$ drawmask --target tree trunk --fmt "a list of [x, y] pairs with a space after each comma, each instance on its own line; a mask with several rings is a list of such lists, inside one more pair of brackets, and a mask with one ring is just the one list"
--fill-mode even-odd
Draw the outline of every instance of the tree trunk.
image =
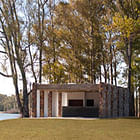
[[111, 76], [111, 83], [113, 86], [113, 66], [112, 61], [113, 57], [112, 52], [112, 46], [110, 46], [110, 56], [111, 54], [110, 63]]
[[140, 87], [138, 87], [139, 97], [139, 119], [140, 117]]
[[128, 87], [129, 93], [130, 97], [129, 95], [130, 99], [129, 100], [130, 106], [129, 110], [130, 114], [128, 115], [133, 116], [135, 115], [134, 108], [134, 95], [131, 90], [131, 84], [132, 70], [131, 64], [132, 60], [131, 61], [132, 57], [132, 44], [131, 40], [132, 42], [131, 38], [131, 34], [129, 39], [127, 52], [128, 56]]
[[136, 99], [135, 106], [136, 106], [135, 113], [136, 118], [138, 115], [138, 96], [137, 87], [135, 87], [136, 89]]
[[105, 83], [107, 83], [107, 72], [104, 60], [104, 55], [103, 57], [103, 62], [104, 74]]
[[114, 44], [113, 46], [113, 50], [114, 60], [113, 64], [114, 66], [114, 78], [115, 86], [117, 86], [117, 63], [116, 56], [116, 52], [114, 48]]
[[20, 110], [20, 115], [21, 113], [23, 117], [23, 109], [21, 101], [18, 87], [17, 82], [17, 81], [13, 79], [14, 86], [15, 88], [16, 98], [18, 106], [19, 112]]
[[26, 77], [24, 73], [23, 74], [22, 76], [23, 80], [23, 117], [29, 117], [29, 111], [28, 102], [28, 98], [27, 85]]
[[101, 65], [100, 68], [100, 84], [102, 81], [102, 76]]

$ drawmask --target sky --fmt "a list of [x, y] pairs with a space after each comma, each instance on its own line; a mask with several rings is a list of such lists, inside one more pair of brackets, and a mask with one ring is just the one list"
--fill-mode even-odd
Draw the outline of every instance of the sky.
[[14, 86], [13, 85], [12, 78], [6, 78], [0, 75], [0, 94], [4, 94], [9, 96], [15, 94]]

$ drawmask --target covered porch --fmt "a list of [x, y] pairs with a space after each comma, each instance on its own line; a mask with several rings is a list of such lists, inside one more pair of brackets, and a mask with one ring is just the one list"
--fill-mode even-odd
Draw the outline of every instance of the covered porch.
[[79, 84], [73, 84], [53, 85], [43, 85], [35, 84], [33, 85], [32, 102], [32, 117], [98, 117], [99, 107], [99, 98], [98, 85], [87, 84], [83, 84], [77, 85]]

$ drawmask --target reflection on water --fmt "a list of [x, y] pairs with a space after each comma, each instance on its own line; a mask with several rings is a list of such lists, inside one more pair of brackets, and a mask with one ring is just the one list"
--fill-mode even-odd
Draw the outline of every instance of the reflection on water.
[[15, 119], [20, 117], [20, 114], [12, 114], [4, 113], [0, 113], [0, 120]]

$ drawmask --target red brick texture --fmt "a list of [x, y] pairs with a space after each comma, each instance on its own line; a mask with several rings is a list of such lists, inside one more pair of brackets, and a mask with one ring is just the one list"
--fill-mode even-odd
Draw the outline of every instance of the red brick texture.
[[62, 93], [59, 93], [58, 96], [58, 116], [61, 117], [62, 117]]
[[126, 90], [129, 90], [124, 88], [113, 86], [114, 85], [104, 84], [100, 84], [99, 89], [99, 99], [100, 97], [99, 106], [99, 117], [104, 118], [114, 118], [118, 117], [129, 116], [129, 100], [128, 102], [129, 96], [128, 91]]
[[44, 91], [42, 89], [40, 92], [40, 117], [44, 117]]
[[36, 110], [37, 98], [37, 89], [36, 84], [33, 84], [32, 95], [32, 117], [36, 117], [36, 113], [37, 109]]
[[48, 95], [48, 117], [52, 117], [52, 92], [50, 91]]

